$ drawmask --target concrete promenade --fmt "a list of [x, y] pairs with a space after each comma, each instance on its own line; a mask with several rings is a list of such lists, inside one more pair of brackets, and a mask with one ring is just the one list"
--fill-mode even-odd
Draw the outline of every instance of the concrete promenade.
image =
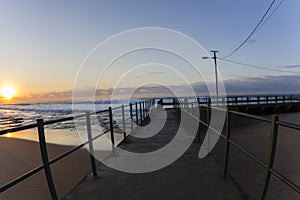
[[[193, 142], [186, 152], [177, 160], [170, 165], [162, 169], [152, 172], [138, 174], [121, 172], [113, 169], [101, 164], [98, 168], [99, 178], [95, 179], [88, 177], [84, 180], [69, 193], [64, 199], [77, 200], [93, 199], [97, 200], [128, 199], [141, 199], [145, 200], [160, 199], [170, 199], [174, 200], [185, 199], [226, 199], [235, 200], [246, 199], [244, 195], [235, 183], [231, 178], [223, 178], [222, 173], [222, 167], [215, 161], [213, 157], [209, 156], [203, 159], [198, 159], [198, 154], [200, 147], [199, 143]], [[128, 135], [126, 143], [121, 143], [120, 147], [126, 150], [134, 152], [150, 152], [159, 149], [167, 144], [172, 140], [178, 129], [179, 124], [179, 120], [174, 110], [168, 110], [165, 114], [167, 118], [166, 122], [158, 134], [148, 138], [139, 138]], [[163, 111], [156, 110], [151, 116], [151, 126], [155, 127], [159, 127], [161, 123], [160, 117], [163, 116]], [[134, 134], [138, 135], [140, 130], [142, 132], [148, 129], [141, 129], [137, 128]]]

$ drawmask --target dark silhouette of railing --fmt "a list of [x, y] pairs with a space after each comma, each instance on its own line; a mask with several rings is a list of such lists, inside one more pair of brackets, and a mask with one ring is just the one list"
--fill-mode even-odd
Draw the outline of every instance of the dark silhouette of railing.
[[197, 99], [200, 105], [201, 104], [210, 104], [208, 105], [215, 104], [238, 105], [251, 104], [258, 104], [279, 103], [283, 103], [300, 102], [300, 95], [247, 95], [243, 96], [233, 96], [219, 97], [218, 99], [213, 97], [209, 97], [199, 98]]
[[[126, 132], [125, 121], [130, 120], [131, 126], [131, 131], [133, 131], [134, 116], [136, 118], [135, 122], [138, 126], [148, 116], [149, 112], [149, 108], [153, 105], [154, 101], [150, 100], [138, 102], [134, 104], [130, 103], [129, 105], [112, 108], [110, 106], [108, 109], [95, 112], [89, 112], [71, 117], [62, 118], [48, 121], [43, 121], [43, 119], [37, 119], [36, 123], [26, 125], [19, 127], [12, 128], [3, 130], [0, 131], [0, 135], [11, 133], [34, 128], [38, 128], [39, 143], [42, 160], [42, 164], [19, 177], [0, 187], [0, 193], [1, 193], [21, 182], [37, 173], [42, 170], [44, 170], [50, 194], [53, 200], [57, 200], [58, 198], [53, 179], [50, 167], [53, 164], [78, 150], [86, 145], [89, 145], [90, 159], [93, 177], [95, 178], [98, 176], [94, 154], [93, 141], [97, 139], [110, 131], [111, 135], [112, 148], [115, 148], [114, 129], [117, 125], [114, 125], [113, 120], [113, 110], [121, 109], [122, 114], [121, 114], [123, 126], [123, 140], [126, 140]], [[75, 119], [82, 118], [85, 117], [86, 119], [87, 132], [88, 140], [74, 147], [62, 154], [51, 160], [49, 160], [48, 155], [46, 144], [45, 134], [45, 130], [44, 126], [57, 123], [74, 120]], [[92, 133], [90, 116], [100, 114], [102, 113], [109, 113], [109, 129], [105, 130], [101, 133], [93, 137], [92, 138]], [[125, 118], [125, 107], [129, 107], [129, 117]], [[133, 108], [135, 105], [135, 109]]]
[[[273, 175], [292, 189], [299, 193], [300, 193], [300, 186], [292, 181], [275, 169], [273, 167], [274, 162], [277, 143], [278, 133], [278, 127], [280, 126], [289, 128], [297, 130], [300, 130], [300, 125], [288, 122], [280, 121], [278, 115], [273, 115], [271, 120], [258, 116], [240, 112], [234, 111], [229, 108], [219, 107], [207, 105], [200, 105], [199, 101], [194, 103], [182, 102], [176, 106], [177, 109], [181, 109], [189, 117], [191, 121], [193, 120], [203, 125], [208, 129], [210, 129], [217, 134], [219, 134], [221, 138], [225, 140], [225, 150], [223, 176], [226, 177], [228, 173], [228, 167], [230, 152], [230, 146], [234, 147], [265, 169], [264, 181], [261, 191], [260, 199], [265, 199], [269, 186], [271, 175]], [[268, 152], [267, 162], [263, 161], [233, 141], [231, 139], [231, 133], [230, 129], [231, 125], [231, 115], [237, 115], [269, 123], [271, 124], [270, 145]], [[210, 120], [211, 112], [213, 109], [221, 111], [226, 112], [225, 135], [210, 127]], [[206, 110], [206, 122], [200, 119], [194, 115], [192, 109], [199, 109], [199, 113], [202, 109]], [[200, 141], [200, 134], [199, 129], [197, 135], [197, 140]], [[209, 150], [209, 143], [208, 148]]]
[[[231, 105], [238, 105], [257, 104], [261, 104], [282, 103], [287, 103], [300, 102], [300, 95], [246, 95], [240, 96], [242, 95], [232, 96], [221, 96], [217, 98], [212, 96], [209, 97], [205, 96], [199, 97], [195, 100], [201, 105], [215, 105], [217, 104], [230, 106]], [[175, 105], [179, 104], [179, 99], [188, 99], [186, 100], [195, 99], [192, 97], [182, 97], [178, 98], [170, 97], [166, 97], [161, 99], [163, 105]]]

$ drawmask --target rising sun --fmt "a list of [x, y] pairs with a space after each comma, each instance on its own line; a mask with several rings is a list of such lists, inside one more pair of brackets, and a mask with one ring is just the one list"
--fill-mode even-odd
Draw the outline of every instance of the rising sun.
[[6, 86], [2, 88], [1, 91], [1, 96], [6, 99], [10, 99], [14, 97], [15, 96], [17, 92], [15, 88], [11, 86]]

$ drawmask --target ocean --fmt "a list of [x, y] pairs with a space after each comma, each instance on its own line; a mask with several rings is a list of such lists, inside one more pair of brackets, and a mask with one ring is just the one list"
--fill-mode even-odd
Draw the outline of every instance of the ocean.
[[[130, 102], [123, 100], [100, 100], [98, 101], [80, 101], [74, 102], [70, 101], [54, 102], [27, 103], [21, 104], [4, 104], [0, 105], [0, 131], [6, 129], [12, 128], [35, 123], [37, 119], [41, 118], [45, 121], [54, 120], [79, 114], [83, 114], [87, 111], [91, 112], [105, 110], [110, 107], [119, 109], [113, 109], [113, 117], [115, 128], [114, 130], [116, 134], [121, 133], [125, 124], [125, 130], [127, 131], [131, 129], [131, 124], [129, 106], [125, 107], [125, 116], [126, 120], [124, 125], [122, 119], [122, 109], [120, 109], [120, 105], [128, 105]], [[53, 143], [66, 144], [74, 144], [73, 139], [78, 136], [78, 128], [83, 132], [79, 134], [86, 134], [86, 119], [84, 117], [74, 121], [73, 120], [47, 125], [45, 126], [47, 134], [45, 135], [50, 139], [49, 141]], [[99, 127], [103, 131], [109, 129], [109, 119], [108, 112], [99, 114], [91, 120], [92, 129], [99, 131]], [[29, 131], [6, 134], [5, 136], [32, 140], [37, 140], [37, 133], [35, 128], [35, 131]], [[256, 104], [256, 96], [249, 96], [250, 103]], [[248, 103], [246, 96], [242, 96], [237, 100], [244, 100], [244, 103]], [[206, 97], [200, 97], [200, 102], [206, 102]], [[188, 102], [195, 102], [196, 98], [188, 98]], [[275, 102], [274, 96], [270, 96], [269, 101]], [[265, 103], [266, 97], [261, 96], [262, 103]], [[133, 103], [138, 102], [142, 100], [135, 99], [130, 101]], [[286, 97], [286, 102], [291, 102], [294, 100], [288, 100], [291, 95]], [[135, 106], [133, 106], [133, 114], [136, 114]], [[234, 97], [228, 97], [228, 100], [233, 101]], [[181, 98], [180, 101], [185, 101], [186, 98]], [[212, 98], [212, 102], [216, 99]], [[279, 100], [280, 103], [283, 100]], [[242, 102], [238, 104], [243, 104]]]
[[[121, 135], [121, 131], [120, 128], [123, 127], [122, 120], [122, 110], [120, 106], [129, 104], [128, 101], [122, 100], [100, 100], [98, 101], [80, 101], [74, 102], [70, 101], [54, 102], [27, 103], [21, 104], [4, 104], [0, 105], [0, 130], [23, 126], [29, 124], [36, 123], [37, 119], [41, 118], [45, 121], [53, 120], [67, 117], [71, 117], [78, 114], [85, 114], [87, 110], [91, 112], [105, 110], [110, 107], [118, 109], [113, 109], [113, 118], [115, 126], [115, 133]], [[86, 130], [86, 119], [84, 117], [77, 120], [73, 120], [47, 125], [46, 124], [45, 129], [48, 134], [46, 135], [50, 140], [51, 143], [73, 145], [78, 143], [78, 132], [76, 129]], [[103, 131], [109, 128], [108, 112], [99, 114], [91, 120], [92, 129], [97, 126], [97, 129], [101, 128]], [[32, 140], [37, 140], [37, 130], [31, 131], [23, 131], [14, 133], [10, 133], [3, 136]], [[125, 118], [127, 119], [125, 124], [126, 130], [130, 129], [131, 123], [128, 119], [130, 116], [130, 109], [128, 105], [125, 110]], [[141, 100], [132, 100], [131, 103], [135, 103]], [[133, 115], [136, 111], [134, 105], [133, 107]]]
[[[110, 107], [114, 108], [122, 105], [129, 105], [128, 101], [122, 100], [101, 100], [97, 101], [80, 101], [74, 102], [70, 101], [56, 102], [30, 103], [22, 104], [0, 104], [0, 130], [35, 123], [37, 119], [42, 118], [44, 119], [44, 121], [56, 119], [73, 116], [74, 113], [79, 114], [83, 114], [87, 111], [98, 111], [107, 109]], [[46, 127], [52, 129], [73, 129], [76, 127], [72, 121], [68, 121], [66, 122], [53, 124]], [[253, 96], [242, 96], [237, 99], [240, 101], [244, 101], [244, 104], [248, 104], [246, 100], [248, 97], [252, 104], [257, 104], [257, 97], [253, 95]], [[113, 112], [114, 119], [117, 121], [121, 118], [121, 109], [114, 109]], [[125, 115], [129, 117], [129, 107], [125, 107]], [[288, 98], [293, 96], [293, 95], [286, 96], [286, 102], [293, 102]], [[260, 98], [262, 102], [259, 103], [265, 103], [266, 97], [262, 96]], [[269, 101], [275, 102], [275, 96], [270, 96]], [[199, 102], [206, 102], [206, 97], [201, 97]], [[194, 102], [197, 100], [194, 98], [188, 98], [189, 102]], [[228, 97], [228, 100], [235, 102], [233, 97]], [[133, 103], [140, 101], [140, 100], [135, 99], [130, 101]], [[133, 106], [133, 111], [135, 114], [135, 106]], [[212, 102], [214, 102], [216, 98], [212, 98]], [[95, 120], [92, 124], [98, 123]], [[184, 98], [178, 100], [184, 101]], [[100, 120], [106, 120], [104, 117]], [[238, 103], [243, 105], [243, 102]], [[224, 100], [220, 98], [220, 101]], [[298, 97], [294, 95], [295, 98]]]

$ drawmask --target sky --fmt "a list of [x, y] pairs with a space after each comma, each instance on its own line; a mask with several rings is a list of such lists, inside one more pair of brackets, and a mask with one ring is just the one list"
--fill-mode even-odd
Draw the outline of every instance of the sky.
[[[68, 0], [62, 1], [0, 0], [0, 87], [11, 85], [17, 89], [17, 95], [14, 101], [39, 101], [63, 99], [67, 99], [71, 96], [77, 74], [82, 64], [89, 54], [97, 45], [113, 35], [130, 29], [146, 27], [157, 27], [171, 29], [182, 33], [190, 37], [202, 46], [206, 51], [219, 50], [218, 57], [222, 58], [234, 50], [249, 34], [254, 28], [270, 5], [273, 0], [198, 0], [192, 1], [156, 0], [148, 1], [129, 0], [91, 1]], [[300, 93], [299, 81], [300, 67], [300, 28], [299, 24], [300, 14], [300, 0], [285, 0], [272, 16], [251, 38], [243, 47], [228, 59], [239, 62], [279, 70], [275, 71], [255, 68], [218, 60], [218, 69], [223, 79], [226, 89], [239, 93], [252, 93], [259, 89], [261, 93], [278, 93], [287, 92]], [[175, 78], [159, 72], [157, 75], [171, 85], [177, 83]], [[107, 81], [102, 83], [99, 89], [106, 90], [115, 86], [106, 76]], [[155, 73], [150, 72], [138, 74], [140, 78], [149, 78], [149, 74], [155, 81]], [[136, 87], [133, 80], [123, 87]], [[270, 12], [282, 1], [276, 0]], [[184, 64], [178, 70], [184, 71]], [[86, 87], [93, 87], [87, 83]], [[90, 78], [87, 72], [86, 79]], [[193, 79], [194, 84], [198, 81]]]

